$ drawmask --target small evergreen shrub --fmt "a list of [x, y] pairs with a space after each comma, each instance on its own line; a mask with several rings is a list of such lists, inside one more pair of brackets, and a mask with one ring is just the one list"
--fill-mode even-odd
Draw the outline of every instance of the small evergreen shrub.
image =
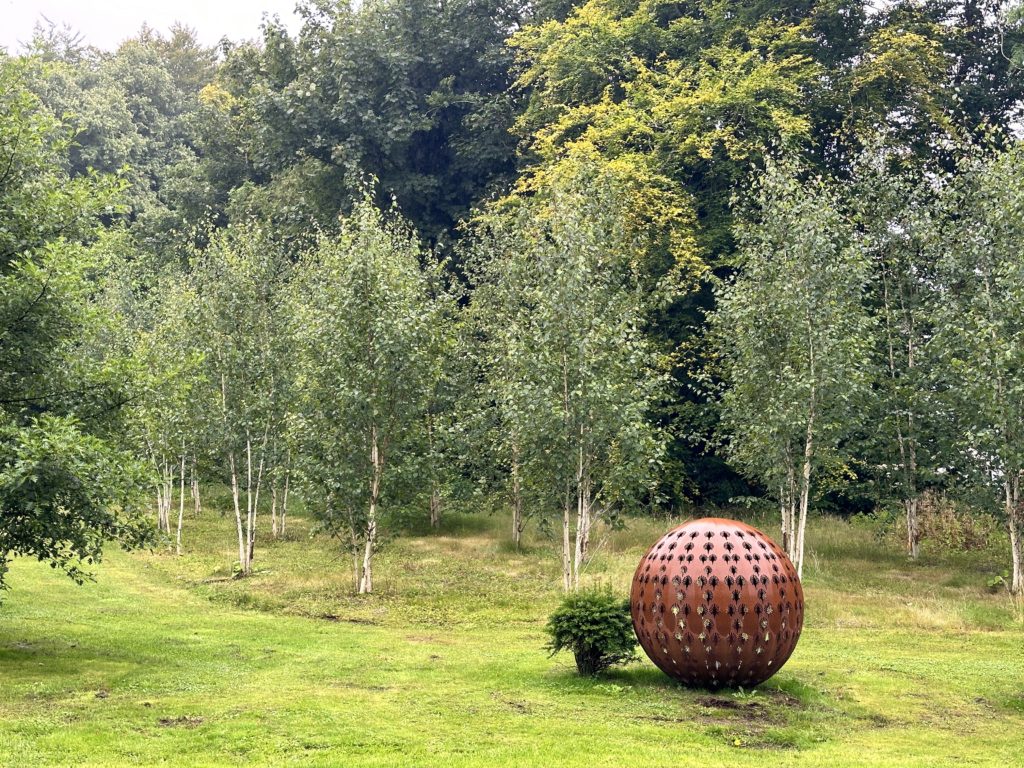
[[635, 658], [636, 640], [632, 625], [628, 599], [624, 600], [614, 595], [610, 589], [591, 588], [567, 595], [560, 606], [550, 616], [546, 630], [551, 639], [546, 646], [552, 655], [566, 649], [574, 654], [578, 671], [584, 675], [593, 676], [616, 664], [627, 662]]

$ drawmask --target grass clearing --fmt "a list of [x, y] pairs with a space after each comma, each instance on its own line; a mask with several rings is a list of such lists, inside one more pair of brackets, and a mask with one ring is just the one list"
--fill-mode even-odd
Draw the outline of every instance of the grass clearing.
[[[969, 765], [1024, 766], [1024, 631], [1005, 596], [989, 594], [985, 584], [1001, 564], [986, 553], [947, 559], [928, 552], [923, 563], [910, 565], [894, 548], [878, 550], [869, 532], [830, 518], [815, 521], [809, 535], [811, 571], [805, 576], [807, 624], [793, 658], [777, 676], [753, 691], [690, 691], [674, 685], [645, 659], [596, 680], [577, 677], [570, 654], [548, 658], [542, 626], [559, 598], [559, 566], [552, 544], [534, 534], [521, 554], [506, 546], [503, 516], [449, 516], [440, 532], [398, 537], [387, 543], [377, 567], [379, 593], [365, 598], [351, 595], [351, 563], [332, 540], [309, 535], [309, 522], [296, 516], [285, 540], [260, 544], [253, 577], [232, 580], [233, 520], [208, 511], [202, 520], [186, 520], [186, 555], [109, 553], [93, 584], [80, 588], [40, 564], [16, 561], [0, 616], [0, 766], [228, 765], [469, 766], [519, 765], [574, 766], [680, 765], [913, 766]], [[636, 519], [623, 531], [599, 531], [598, 553], [585, 576], [625, 592], [639, 556], [673, 521]]]

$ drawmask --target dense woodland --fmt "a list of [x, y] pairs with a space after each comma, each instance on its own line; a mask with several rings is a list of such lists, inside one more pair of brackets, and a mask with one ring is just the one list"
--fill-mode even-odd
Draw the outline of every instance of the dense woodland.
[[297, 36], [268, 19], [261, 40], [204, 48], [185, 25], [163, 34], [146, 29], [111, 53], [91, 48], [71, 30], [42, 26], [29, 46], [0, 57], [0, 578], [13, 556], [35, 556], [82, 579], [106, 540], [181, 548], [210, 486], [230, 488], [238, 540], [238, 576], [252, 572], [263, 540], [283, 533], [296, 497], [350, 556], [354, 589], [371, 593], [378, 545], [416, 516], [438, 522], [449, 509], [500, 509], [514, 543], [532, 525], [561, 541], [564, 588], [577, 586], [596, 521], [738, 502], [775, 505], [784, 546], [802, 569], [807, 516], [817, 513], [866, 514], [902, 527], [909, 556], [919, 555], [921, 505], [952, 504], [963, 514], [995, 516], [1008, 534], [1006, 586], [1024, 593], [1024, 185], [1024, 148], [1017, 143], [1024, 93], [1024, 25], [1013, 6], [986, 0], [910, 0], [874, 5], [849, 0], [509, 2], [505, 0], [370, 0], [356, 5], [308, 0]]

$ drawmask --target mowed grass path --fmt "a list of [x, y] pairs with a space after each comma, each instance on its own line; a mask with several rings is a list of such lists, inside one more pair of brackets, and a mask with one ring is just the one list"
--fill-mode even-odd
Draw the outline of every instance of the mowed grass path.
[[[832, 519], [817, 523], [809, 537], [816, 564], [805, 577], [808, 625], [794, 656], [777, 676], [753, 692], [690, 692], [671, 683], [645, 659], [602, 679], [577, 678], [568, 655], [551, 660], [542, 648], [544, 619], [559, 599], [555, 553], [543, 540], [518, 555], [503, 544], [504, 520], [483, 515], [450, 518], [441, 534], [400, 537], [389, 544], [378, 565], [380, 594], [363, 599], [349, 595], [350, 563], [330, 540], [309, 537], [307, 523], [298, 518], [286, 540], [261, 545], [258, 573], [248, 580], [230, 580], [233, 522], [208, 513], [202, 521], [186, 521], [187, 555], [110, 553], [97, 571], [97, 582], [79, 588], [37, 563], [16, 562], [0, 614], [0, 765], [13, 767], [150, 765], [471, 766], [1024, 766], [1024, 627], [1013, 618], [1005, 597], [988, 595], [983, 586], [998, 562], [991, 557], [910, 566], [894, 549], [879, 551], [869, 534]], [[636, 521], [628, 530], [604, 535], [588, 577], [625, 590], [639, 556], [672, 522]]]

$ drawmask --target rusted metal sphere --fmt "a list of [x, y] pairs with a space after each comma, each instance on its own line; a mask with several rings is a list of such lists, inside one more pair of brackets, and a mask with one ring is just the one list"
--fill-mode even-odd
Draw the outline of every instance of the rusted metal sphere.
[[789, 659], [799, 638], [803, 622], [803, 591], [797, 572], [785, 552], [763, 533], [744, 523], [728, 519], [706, 518], [687, 522], [664, 535], [642, 558], [633, 578], [630, 601], [633, 626], [641, 646], [653, 662], [668, 675], [690, 686], [709, 688], [757, 685], [770, 677]]

